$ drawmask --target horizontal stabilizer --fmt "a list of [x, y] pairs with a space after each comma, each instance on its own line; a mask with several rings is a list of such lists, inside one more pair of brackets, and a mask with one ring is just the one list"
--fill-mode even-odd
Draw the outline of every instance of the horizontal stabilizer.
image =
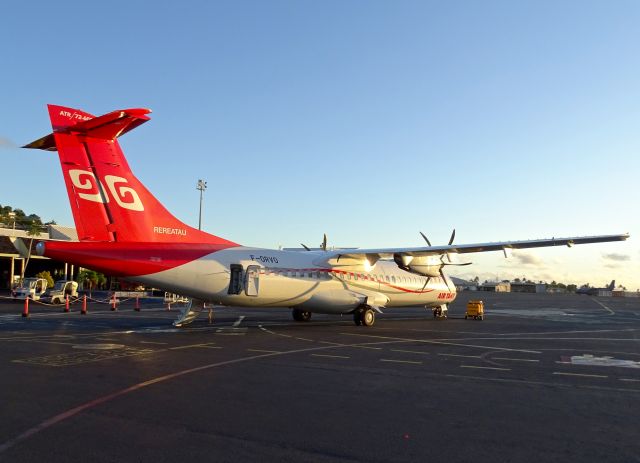
[[[54, 133], [60, 133], [82, 135], [91, 138], [105, 140], [112, 140], [137, 127], [150, 119], [147, 115], [152, 110], [143, 108], [119, 110], [97, 117], [76, 109], [53, 105], [48, 105], [51, 120]], [[50, 151], [57, 151], [56, 142], [52, 133], [26, 145], [22, 148], [40, 149]]]
[[67, 128], [66, 131], [74, 133], [82, 134], [88, 137], [97, 139], [112, 140], [137, 127], [151, 118], [145, 115], [152, 111], [148, 109], [128, 109], [116, 111], [79, 123]]

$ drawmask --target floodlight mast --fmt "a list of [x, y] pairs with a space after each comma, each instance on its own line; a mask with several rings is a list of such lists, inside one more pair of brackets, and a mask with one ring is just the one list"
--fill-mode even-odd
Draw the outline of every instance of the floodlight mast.
[[199, 213], [199, 217], [198, 230], [201, 230], [202, 204], [203, 200], [203, 194], [207, 187], [207, 182], [201, 179], [199, 179], [197, 184], [196, 189], [200, 191]]

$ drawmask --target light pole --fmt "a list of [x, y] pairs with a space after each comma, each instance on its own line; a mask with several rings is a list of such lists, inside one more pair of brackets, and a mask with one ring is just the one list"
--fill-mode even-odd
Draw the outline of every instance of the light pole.
[[196, 189], [200, 191], [200, 195], [199, 214], [199, 222], [198, 229], [201, 230], [201, 226], [202, 206], [203, 194], [207, 187], [207, 182], [199, 178]]

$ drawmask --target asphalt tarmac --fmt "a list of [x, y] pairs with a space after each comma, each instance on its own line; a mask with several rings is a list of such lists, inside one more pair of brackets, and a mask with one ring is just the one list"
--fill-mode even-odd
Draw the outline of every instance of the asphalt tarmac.
[[[452, 462], [640, 462], [640, 298], [596, 298], [572, 295], [461, 293], [451, 307], [448, 320], [436, 320], [423, 308], [387, 310], [371, 328], [355, 326], [351, 317], [315, 315], [309, 323], [293, 322], [288, 309], [261, 310], [216, 308], [214, 324], [209, 325], [205, 313], [188, 328], [176, 329], [171, 325], [178, 311], [150, 305], [135, 313], [131, 300], [113, 313], [106, 304], [90, 304], [88, 315], [81, 315], [77, 304], [66, 314], [60, 308], [31, 304], [29, 318], [20, 317], [23, 305], [0, 300], [0, 462], [163, 462], [192, 461], [389, 462], [443, 461]], [[466, 301], [480, 297], [486, 302], [485, 321], [463, 319]]]

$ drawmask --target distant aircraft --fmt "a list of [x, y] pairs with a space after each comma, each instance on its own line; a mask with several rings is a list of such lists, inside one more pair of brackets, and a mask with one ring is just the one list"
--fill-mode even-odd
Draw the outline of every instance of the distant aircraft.
[[[442, 270], [449, 265], [465, 265], [452, 263], [449, 255], [493, 251], [542, 247], [627, 240], [628, 234], [454, 245], [455, 229], [447, 245], [433, 246], [423, 234], [427, 246], [415, 247], [327, 250], [324, 243], [320, 250], [298, 251], [276, 250], [248, 247], [190, 227], [173, 216], [144, 186], [133, 174], [119, 146], [118, 137], [149, 120], [149, 109], [124, 109], [97, 117], [77, 109], [47, 105], [54, 132], [25, 146], [58, 152], [80, 242], [49, 241], [37, 243], [38, 254], [78, 265], [206, 302], [231, 306], [270, 307], [290, 307], [295, 321], [308, 321], [313, 313], [352, 314], [357, 325], [371, 326], [383, 308], [422, 305], [433, 310], [434, 316], [443, 314], [456, 296], [456, 287]], [[193, 320], [199, 311], [195, 305], [175, 323], [184, 325]]]
[[594, 296], [598, 294], [600, 290], [601, 291], [612, 291], [615, 287], [615, 280], [612, 280], [610, 284], [606, 287], [602, 288], [595, 288], [587, 286], [584, 286], [576, 290], [576, 294], [582, 294]]

